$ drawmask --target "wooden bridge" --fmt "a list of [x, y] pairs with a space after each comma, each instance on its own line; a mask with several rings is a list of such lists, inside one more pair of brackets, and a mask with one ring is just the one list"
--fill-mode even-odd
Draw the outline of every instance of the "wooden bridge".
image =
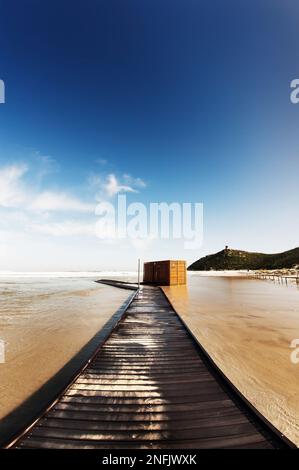
[[51, 405], [42, 416], [8, 446], [16, 448], [95, 449], [123, 449], [234, 448], [286, 448], [285, 442], [242, 400], [210, 362], [171, 306], [160, 288], [144, 286], [132, 295], [132, 300], [107, 339], [75, 379]]

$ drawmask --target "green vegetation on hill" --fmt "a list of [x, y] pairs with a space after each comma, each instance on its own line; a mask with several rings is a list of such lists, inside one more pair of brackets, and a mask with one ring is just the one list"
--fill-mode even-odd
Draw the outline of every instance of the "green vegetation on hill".
[[282, 253], [274, 254], [269, 254], [250, 252], [225, 248], [224, 250], [214, 254], [206, 256], [196, 261], [189, 266], [188, 270], [196, 271], [213, 270], [241, 270], [248, 269], [252, 270], [263, 269], [276, 269], [291, 268], [299, 264], [299, 247]]

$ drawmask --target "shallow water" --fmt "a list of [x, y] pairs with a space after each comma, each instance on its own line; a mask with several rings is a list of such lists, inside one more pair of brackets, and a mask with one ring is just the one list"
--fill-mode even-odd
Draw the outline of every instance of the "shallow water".
[[[96, 277], [59, 277], [51, 275], [53, 277], [0, 277], [0, 339], [5, 341], [5, 362], [0, 364], [0, 418], [4, 417], [19, 405], [49, 379], [86, 345], [120, 307], [131, 292], [95, 283]], [[0, 439], [3, 431], [4, 427], [0, 425]]]
[[299, 364], [293, 364], [290, 359], [291, 350], [290, 345], [292, 340], [299, 337], [299, 289], [294, 285], [287, 286], [266, 281], [234, 277], [203, 277], [198, 274], [192, 274], [189, 278], [188, 287], [164, 287], [165, 292], [185, 322], [202, 345], [222, 371], [254, 406], [287, 437], [299, 446]]
[[[165, 291], [184, 320], [203, 346], [225, 374], [257, 409], [290, 439], [299, 446], [299, 366], [290, 361], [290, 343], [295, 338], [299, 338], [299, 290], [294, 286], [284, 286], [265, 281], [234, 277], [204, 277], [193, 273], [189, 278], [188, 287], [166, 287]], [[6, 362], [0, 365], [0, 419], [16, 408], [60, 369], [99, 331], [128, 296], [130, 292], [94, 283], [102, 274], [65, 273], [48, 275], [0, 275], [0, 338], [5, 341]], [[36, 400], [21, 414], [0, 423], [0, 440], [30, 416], [37, 404]], [[133, 276], [121, 274], [120, 279], [134, 280]], [[109, 273], [106, 277], [115, 278], [118, 273]], [[70, 371], [66, 367], [65, 374], [66, 382]]]

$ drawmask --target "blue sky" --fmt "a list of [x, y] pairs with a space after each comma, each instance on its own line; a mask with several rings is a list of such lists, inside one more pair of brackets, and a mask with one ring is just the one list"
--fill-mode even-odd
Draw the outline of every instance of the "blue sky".
[[[236, 248], [268, 252], [285, 250], [298, 245], [299, 225], [297, 213], [299, 157], [299, 106], [292, 105], [289, 98], [291, 80], [299, 77], [299, 63], [297, 49], [299, 5], [295, 0], [200, 0], [95, 0], [5, 1], [1, 2], [0, 33], [0, 77], [6, 84], [6, 103], [0, 107], [0, 264], [4, 270], [130, 269], [136, 265], [136, 258], [181, 257], [191, 261], [207, 253], [220, 250], [226, 244]], [[198, 251], [184, 250], [181, 243], [151, 243], [135, 246], [121, 242], [105, 243], [92, 235], [90, 227], [95, 220], [94, 209], [97, 192], [105, 193], [114, 181], [114, 197], [125, 185], [129, 200], [147, 203], [159, 201], [204, 202], [204, 243]]]

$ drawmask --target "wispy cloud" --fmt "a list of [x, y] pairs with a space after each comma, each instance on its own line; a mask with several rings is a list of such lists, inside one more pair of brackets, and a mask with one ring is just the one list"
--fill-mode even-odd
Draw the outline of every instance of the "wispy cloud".
[[[87, 194], [91, 195], [89, 201], [79, 197], [71, 191], [48, 188], [42, 177], [56, 170], [55, 161], [48, 157], [38, 155], [38, 163], [35, 159], [36, 166], [32, 164], [18, 163], [0, 168], [0, 233], [9, 233], [16, 238], [20, 237], [32, 237], [38, 240], [42, 237], [90, 237], [99, 238], [96, 228], [98, 219], [95, 214], [96, 198], [90, 194], [90, 189], [96, 194], [101, 195], [101, 199], [109, 200], [121, 193], [137, 193], [147, 185], [141, 178], [132, 176], [127, 173], [117, 176], [113, 173], [108, 174], [102, 173], [92, 175], [87, 182], [83, 183], [87, 185]], [[101, 239], [101, 243], [108, 243], [117, 242], [112, 235], [106, 239]]]
[[101, 165], [106, 165], [108, 161], [107, 160], [107, 159], [102, 158], [98, 158], [94, 161], [97, 163]]
[[36, 177], [40, 180], [44, 178], [47, 175], [58, 172], [59, 170], [59, 165], [57, 161], [53, 158], [52, 157], [47, 155], [43, 155], [39, 152], [36, 152], [36, 163], [37, 161]]
[[113, 173], [107, 174], [92, 174], [89, 179], [89, 183], [91, 188], [97, 191], [97, 199], [108, 199], [112, 198], [118, 194], [123, 193], [138, 193], [140, 189], [145, 188], [146, 184], [141, 178], [137, 177], [133, 177], [128, 174], [124, 174], [121, 176], [117, 176]]
[[132, 192], [136, 192], [138, 191], [131, 186], [127, 184], [123, 184], [118, 180], [114, 174], [109, 174], [106, 179], [106, 181], [104, 185], [104, 188], [106, 192], [109, 197], [112, 197], [120, 193]]
[[[101, 254], [101, 262], [109, 265], [111, 257], [107, 254], [115, 252], [115, 246], [126, 253], [133, 247], [127, 240], [119, 240], [113, 231], [105, 237], [99, 235], [99, 218], [95, 212], [98, 195], [103, 200], [112, 201], [115, 196], [120, 193], [137, 193], [146, 186], [142, 179], [128, 174], [118, 174], [101, 171], [93, 175], [87, 180], [83, 180], [77, 191], [69, 188], [65, 185], [59, 187], [60, 178], [53, 178], [53, 173], [59, 172], [59, 166], [55, 160], [50, 157], [35, 152], [30, 154], [24, 163], [15, 163], [0, 167], [0, 257], [2, 269], [45, 269], [45, 262], [49, 268], [60, 266], [64, 270], [65, 263], [75, 269], [79, 258], [83, 264], [87, 261], [82, 253], [88, 253], [90, 266], [95, 266], [97, 257], [93, 255], [98, 249]], [[136, 240], [136, 249], [141, 249], [141, 245]], [[68, 175], [65, 175], [64, 181], [69, 181]]]
[[138, 177], [136, 178], [128, 174], [124, 174], [123, 177], [124, 180], [126, 184], [130, 185], [137, 188], [145, 188], [146, 186], [146, 184], [143, 179], [142, 179]]
[[[47, 190], [39, 191], [31, 184], [25, 181], [24, 177], [29, 171], [29, 167], [23, 164], [15, 164], [0, 168], [0, 207], [20, 209], [27, 211], [40, 212], [67, 212], [92, 213], [95, 208], [95, 204], [90, 202], [85, 202], [73, 194], [63, 191], [59, 191]], [[147, 184], [140, 178], [125, 174], [119, 177], [112, 173], [106, 175], [92, 175], [89, 179], [89, 185], [104, 198], [111, 198], [120, 193], [136, 193]], [[36, 181], [41, 175], [40, 170], [45, 174], [52, 168], [53, 161], [50, 157], [38, 156], [43, 162], [43, 170], [38, 169], [34, 175]]]
[[26, 202], [27, 198], [28, 198], [26, 190], [22, 182], [22, 178], [29, 168], [24, 164], [14, 164], [0, 169], [0, 206], [7, 207], [18, 207]]
[[[0, 207], [19, 209], [27, 211], [54, 211], [85, 212], [94, 212], [95, 204], [85, 202], [76, 197], [71, 194], [65, 192], [51, 191], [52, 190], [39, 192], [30, 184], [25, 182], [23, 178], [30, 168], [24, 164], [14, 164], [0, 169]], [[40, 178], [39, 168], [35, 175], [35, 181]]]
[[64, 222], [59, 222], [40, 224], [33, 224], [29, 227], [34, 231], [46, 235], [58, 237], [81, 236], [95, 236], [95, 223], [86, 223], [75, 221], [62, 221]]
[[35, 197], [29, 207], [29, 209], [36, 211], [59, 211], [82, 212], [93, 212], [96, 206], [93, 204], [83, 202], [79, 199], [66, 193], [53, 192], [49, 191], [45, 191]]

